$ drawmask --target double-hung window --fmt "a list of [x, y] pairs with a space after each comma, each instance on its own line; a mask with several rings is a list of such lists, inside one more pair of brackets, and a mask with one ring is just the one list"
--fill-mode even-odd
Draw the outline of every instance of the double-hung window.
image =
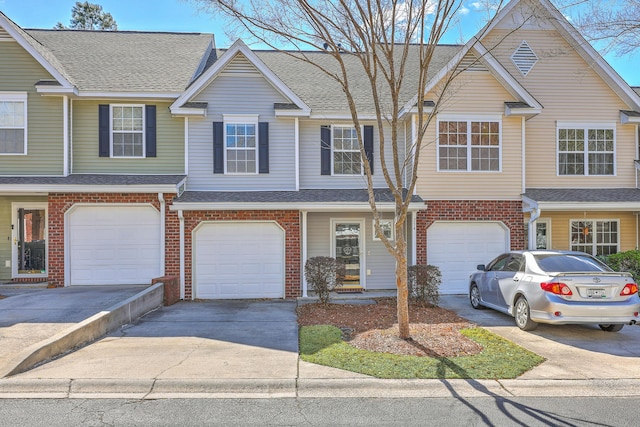
[[571, 250], [582, 251], [594, 255], [610, 255], [618, 252], [619, 248], [619, 224], [617, 220], [571, 220]]
[[360, 175], [363, 173], [361, 153], [359, 147], [357, 132], [355, 126], [350, 126], [334, 125], [332, 130], [333, 170], [333, 175]]
[[233, 174], [253, 174], [258, 173], [258, 115], [252, 115], [235, 116], [224, 115], [224, 121], [225, 161], [226, 173]]
[[112, 157], [145, 157], [145, 136], [144, 132], [145, 126], [145, 122], [144, 105], [111, 105], [111, 125]]
[[23, 155], [27, 154], [27, 93], [4, 92], [0, 92], [0, 155]]
[[501, 170], [501, 118], [484, 118], [475, 120], [441, 117], [438, 122], [438, 171], [487, 171], [496, 172]]
[[558, 175], [615, 175], [615, 124], [589, 125], [581, 124], [559, 123], [557, 131], [558, 169]]

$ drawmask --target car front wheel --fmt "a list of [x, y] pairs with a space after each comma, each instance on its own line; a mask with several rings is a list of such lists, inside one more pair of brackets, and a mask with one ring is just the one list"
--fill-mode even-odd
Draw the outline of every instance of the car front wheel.
[[476, 284], [472, 284], [470, 290], [470, 302], [473, 308], [476, 309], [481, 309], [485, 308], [480, 304], [481, 299], [480, 294], [480, 292]]
[[515, 320], [516, 324], [521, 330], [526, 331], [530, 331], [535, 329], [539, 325], [530, 319], [530, 310], [529, 305], [526, 299], [522, 296], [516, 301], [515, 308]]
[[623, 327], [625, 325], [621, 324], [599, 324], [599, 326], [603, 331], [610, 332], [616, 332], [620, 331]]

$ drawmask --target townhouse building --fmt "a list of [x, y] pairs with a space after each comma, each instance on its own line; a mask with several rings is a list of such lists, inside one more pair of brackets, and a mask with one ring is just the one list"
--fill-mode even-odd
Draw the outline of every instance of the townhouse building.
[[[353, 120], [341, 89], [320, 71], [282, 52], [254, 50], [239, 40], [226, 49], [217, 48], [212, 34], [23, 29], [0, 13], [0, 282], [46, 282], [55, 286], [142, 284], [162, 275], [180, 276], [182, 298], [292, 298], [308, 294], [303, 274], [304, 261], [313, 256], [336, 256], [348, 264], [348, 285], [367, 290], [395, 288], [395, 262], [375, 233]], [[528, 248], [573, 249], [601, 255], [638, 248], [640, 202], [638, 179], [640, 98], [547, 0], [511, 0], [494, 21], [465, 45], [441, 45], [435, 50], [425, 106], [434, 116], [427, 130], [406, 230], [409, 263], [437, 264], [443, 274], [442, 293], [465, 293], [469, 272], [504, 250]], [[387, 237], [393, 239], [394, 205], [380, 169], [379, 135], [370, 98], [364, 89], [357, 99], [366, 154], [372, 166], [375, 191]], [[401, 116], [405, 155], [410, 157], [418, 132], [411, 70], [409, 66]], [[325, 52], [307, 52], [318, 61], [332, 60]], [[452, 73], [458, 74], [444, 92], [440, 83]]]

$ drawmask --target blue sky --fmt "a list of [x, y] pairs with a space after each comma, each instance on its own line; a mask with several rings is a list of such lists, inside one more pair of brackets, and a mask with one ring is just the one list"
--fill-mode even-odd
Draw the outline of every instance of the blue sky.
[[[116, 21], [120, 30], [198, 32], [214, 33], [216, 37], [216, 44], [220, 47], [227, 47], [232, 43], [225, 37], [223, 20], [199, 11], [194, 2], [187, 0], [93, 0], [92, 3], [102, 4], [104, 11], [112, 14]], [[58, 22], [68, 25], [75, 0], [0, 0], [0, 10], [6, 15], [23, 28], [52, 28]], [[461, 28], [451, 32], [442, 42], [457, 43], [473, 35], [480, 27], [485, 13], [474, 8], [475, 0], [467, 0], [464, 5], [465, 13], [461, 21]], [[640, 86], [640, 49], [635, 55], [622, 57], [607, 54], [606, 58], [616, 71], [632, 86]]]

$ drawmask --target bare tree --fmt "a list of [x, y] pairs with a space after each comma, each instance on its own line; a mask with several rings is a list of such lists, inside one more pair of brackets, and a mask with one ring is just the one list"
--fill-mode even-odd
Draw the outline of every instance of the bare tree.
[[72, 16], [70, 22], [70, 26], [66, 27], [59, 21], [53, 29], [66, 29], [91, 30], [108, 30], [117, 31], [117, 23], [111, 14], [103, 11], [102, 5], [86, 2], [76, 2], [72, 9]]
[[[439, 104], [431, 113], [424, 109], [426, 91], [429, 80], [440, 69], [432, 70], [431, 64], [438, 44], [444, 34], [456, 21], [463, 0], [270, 0], [195, 0], [214, 11], [221, 11], [228, 15], [256, 40], [319, 69], [343, 90], [357, 134], [361, 158], [363, 162], [370, 206], [373, 216], [377, 235], [396, 260], [397, 316], [400, 338], [410, 339], [408, 306], [406, 226], [409, 206], [416, 184], [417, 172], [425, 131]], [[365, 94], [374, 111], [378, 132], [381, 172], [392, 195], [395, 208], [395, 241], [388, 239], [382, 231], [372, 175], [372, 170], [365, 152], [361, 123], [362, 98]], [[417, 133], [413, 147], [405, 149], [403, 109], [410, 98], [413, 102], [410, 109], [417, 114]], [[438, 89], [443, 94], [457, 73], [452, 72], [444, 77]], [[392, 156], [388, 158], [386, 149], [390, 144]], [[309, 52], [325, 51], [324, 55], [314, 55]], [[388, 137], [385, 133], [385, 129], [390, 130]], [[405, 182], [405, 172], [409, 179]]]
[[587, 39], [592, 42], [604, 42], [603, 52], [614, 52], [619, 55], [624, 55], [640, 49], [640, 0], [558, 0], [557, 5], [562, 8], [565, 13], [572, 15], [576, 26]]

